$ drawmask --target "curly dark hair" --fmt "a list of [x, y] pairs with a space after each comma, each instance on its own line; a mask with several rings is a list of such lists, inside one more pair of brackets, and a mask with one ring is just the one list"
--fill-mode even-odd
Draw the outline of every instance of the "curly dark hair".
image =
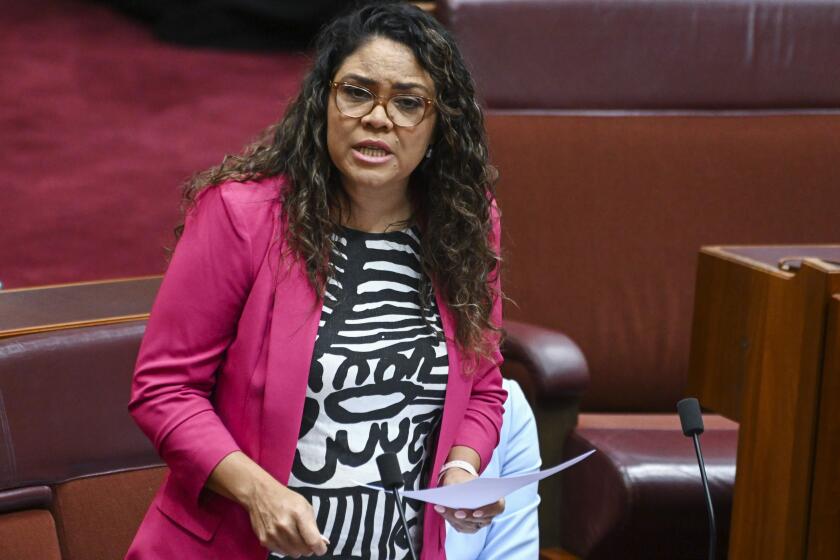
[[345, 59], [371, 38], [383, 37], [408, 46], [435, 83], [438, 118], [432, 141], [432, 156], [419, 165], [410, 178], [409, 191], [415, 224], [425, 233], [421, 237], [420, 265], [425, 273], [420, 286], [421, 303], [428, 309], [433, 292], [431, 282], [437, 286], [443, 301], [452, 309], [456, 320], [456, 342], [467, 352], [489, 356], [495, 336], [485, 336], [500, 333], [500, 325], [493, 324], [491, 313], [496, 293], [500, 258], [490, 238], [495, 184], [498, 172], [489, 164], [483, 113], [476, 99], [474, 82], [451, 35], [435, 18], [409, 3], [376, 3], [360, 7], [325, 26], [317, 36], [315, 58], [298, 94], [279, 123], [268, 128], [261, 139], [245, 149], [240, 155], [230, 155], [219, 165], [196, 175], [183, 186], [184, 209], [188, 210], [203, 189], [229, 180], [244, 181], [285, 175], [287, 187], [280, 193], [283, 218], [287, 224], [287, 247], [305, 263], [310, 283], [322, 298], [332, 269], [328, 258], [341, 223], [342, 202], [346, 201], [338, 171], [329, 157], [326, 142], [328, 105], [331, 81]]

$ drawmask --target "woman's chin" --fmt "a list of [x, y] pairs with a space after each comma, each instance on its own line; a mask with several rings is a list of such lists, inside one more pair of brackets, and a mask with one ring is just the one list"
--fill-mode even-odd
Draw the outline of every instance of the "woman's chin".
[[362, 170], [364, 171], [352, 173], [343, 177], [345, 185], [352, 188], [376, 190], [380, 190], [399, 187], [406, 187], [408, 182], [407, 179], [401, 179], [390, 173], [384, 173], [373, 170]]

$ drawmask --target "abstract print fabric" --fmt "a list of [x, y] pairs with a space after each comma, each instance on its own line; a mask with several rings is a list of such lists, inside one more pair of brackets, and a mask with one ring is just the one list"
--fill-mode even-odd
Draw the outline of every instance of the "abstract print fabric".
[[[328, 285], [313, 354], [297, 450], [288, 485], [308, 499], [313, 506], [319, 530], [329, 539], [327, 558], [340, 559], [400, 560], [411, 556], [393, 496], [357, 485], [380, 481], [375, 458], [385, 452], [396, 453], [404, 476], [406, 489], [422, 489], [431, 458], [431, 435], [435, 432], [442, 415], [448, 371], [448, 359], [437, 307], [432, 296], [426, 310], [420, 304], [419, 285], [422, 273], [419, 261], [419, 233], [414, 229], [374, 234], [345, 228], [335, 238], [337, 250], [331, 255], [334, 274]], [[422, 504], [413, 500], [403, 500], [410, 536], [419, 552], [422, 535]]]

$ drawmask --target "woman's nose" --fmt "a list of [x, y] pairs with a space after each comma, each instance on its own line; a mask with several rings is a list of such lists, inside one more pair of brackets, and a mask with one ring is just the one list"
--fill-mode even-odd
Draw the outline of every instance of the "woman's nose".
[[387, 114], [385, 107], [382, 103], [377, 103], [370, 112], [370, 113], [362, 118], [363, 124], [377, 128], [385, 128], [389, 129], [393, 127], [393, 123]]

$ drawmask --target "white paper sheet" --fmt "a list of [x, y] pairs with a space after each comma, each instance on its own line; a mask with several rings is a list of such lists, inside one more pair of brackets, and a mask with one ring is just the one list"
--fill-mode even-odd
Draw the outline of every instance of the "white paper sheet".
[[[480, 477], [464, 483], [423, 490], [401, 492], [402, 496], [455, 509], [460, 508], [473, 509], [495, 502], [501, 498], [527, 485], [549, 477], [582, 461], [593, 454], [596, 450], [591, 450], [572, 459], [551, 468], [531, 473], [498, 478]], [[365, 486], [379, 490], [384, 490], [377, 486], [366, 484]]]

